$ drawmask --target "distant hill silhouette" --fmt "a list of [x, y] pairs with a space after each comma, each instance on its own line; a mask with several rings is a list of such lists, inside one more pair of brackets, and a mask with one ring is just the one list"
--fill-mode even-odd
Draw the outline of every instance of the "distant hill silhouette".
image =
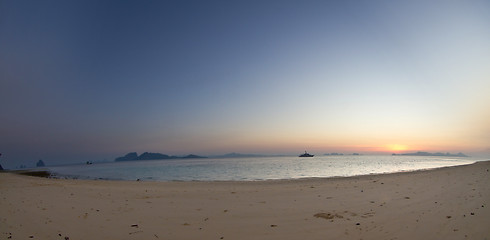
[[394, 153], [391, 155], [413, 156], [444, 156], [461, 157], [468, 157], [468, 156], [460, 152], [458, 154], [444, 153], [438, 152], [436, 153], [422, 152], [418, 151], [420, 152], [412, 153], [396, 154]]
[[176, 159], [185, 159], [202, 158], [206, 158], [206, 157], [190, 154], [186, 156], [181, 157], [177, 156], [171, 156], [164, 154], [158, 153], [154, 153], [146, 152], [138, 156], [136, 152], [131, 152], [122, 157], [118, 157], [114, 160], [117, 162], [122, 161], [127, 161], [148, 160], [155, 160]]
[[136, 152], [132, 152], [125, 155], [126, 156], [116, 158], [115, 161], [129, 161], [138, 160], [138, 156]]
[[36, 167], [45, 167], [45, 163], [40, 159], [36, 164]]
[[169, 159], [172, 158], [168, 155], [163, 154], [159, 153], [152, 153], [146, 152], [142, 154], [135, 160], [152, 160], [165, 159]]

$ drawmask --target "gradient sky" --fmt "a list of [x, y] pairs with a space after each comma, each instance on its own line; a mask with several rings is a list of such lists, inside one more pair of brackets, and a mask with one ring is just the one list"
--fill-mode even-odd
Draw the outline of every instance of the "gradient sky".
[[287, 154], [297, 154], [305, 150], [317, 154], [329, 152], [368, 152], [438, 151], [490, 154], [490, 1], [203, 1], [0, 1], [0, 139], [1, 165], [12, 168], [21, 164], [32, 165], [40, 158], [49, 164], [112, 159], [131, 151], [146, 151], [180, 155], [191, 153], [205, 155], [233, 152]]

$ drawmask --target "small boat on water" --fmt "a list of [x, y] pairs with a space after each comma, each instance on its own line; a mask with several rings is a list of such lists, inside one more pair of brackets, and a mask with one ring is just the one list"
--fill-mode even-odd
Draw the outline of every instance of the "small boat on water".
[[308, 153], [307, 152], [306, 150], [305, 153], [298, 156], [301, 157], [312, 157], [315, 156]]

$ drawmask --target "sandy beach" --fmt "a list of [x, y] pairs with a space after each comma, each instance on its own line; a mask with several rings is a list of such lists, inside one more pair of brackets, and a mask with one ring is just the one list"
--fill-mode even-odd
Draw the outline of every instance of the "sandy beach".
[[69, 180], [41, 178], [8, 173], [0, 173], [0, 239], [231, 239], [481, 239], [490, 239], [490, 162], [481, 162], [471, 165], [416, 172], [341, 178], [243, 182], [157, 182]]

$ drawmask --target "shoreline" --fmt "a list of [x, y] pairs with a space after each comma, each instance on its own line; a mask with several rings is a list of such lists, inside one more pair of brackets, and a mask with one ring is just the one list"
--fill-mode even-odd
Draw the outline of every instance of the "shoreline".
[[180, 182], [124, 181], [38, 178], [5, 172], [0, 173], [0, 239], [67, 239], [159, 239], [386, 239], [483, 239], [490, 236], [490, 230], [487, 225], [490, 218], [490, 161], [484, 161], [466, 165], [398, 173], [329, 178], [318, 178], [254, 181], [198, 181]]
[[55, 179], [62, 179], [83, 180], [106, 181], [129, 182], [133, 181], [156, 182], [206, 182], [210, 183], [215, 182], [251, 182], [284, 181], [306, 180], [313, 179], [328, 179], [347, 178], [367, 176], [387, 175], [405, 173], [410, 173], [422, 171], [431, 171], [441, 169], [457, 167], [470, 165], [477, 164], [480, 162], [490, 162], [490, 158], [489, 160], [485, 160], [475, 161], [471, 163], [449, 166], [411, 170], [403, 170], [395, 172], [374, 173], [368, 174], [364, 174], [348, 176], [339, 176], [317, 177], [302, 177], [296, 178], [274, 179], [266, 179], [244, 180], [161, 180], [135, 179], [122, 179], [100, 178], [95, 178], [75, 176], [65, 175], [55, 175], [57, 174], [52, 172], [47, 168], [38, 168], [15, 170], [6, 170], [0, 171], [0, 173], [12, 173], [22, 175]]

